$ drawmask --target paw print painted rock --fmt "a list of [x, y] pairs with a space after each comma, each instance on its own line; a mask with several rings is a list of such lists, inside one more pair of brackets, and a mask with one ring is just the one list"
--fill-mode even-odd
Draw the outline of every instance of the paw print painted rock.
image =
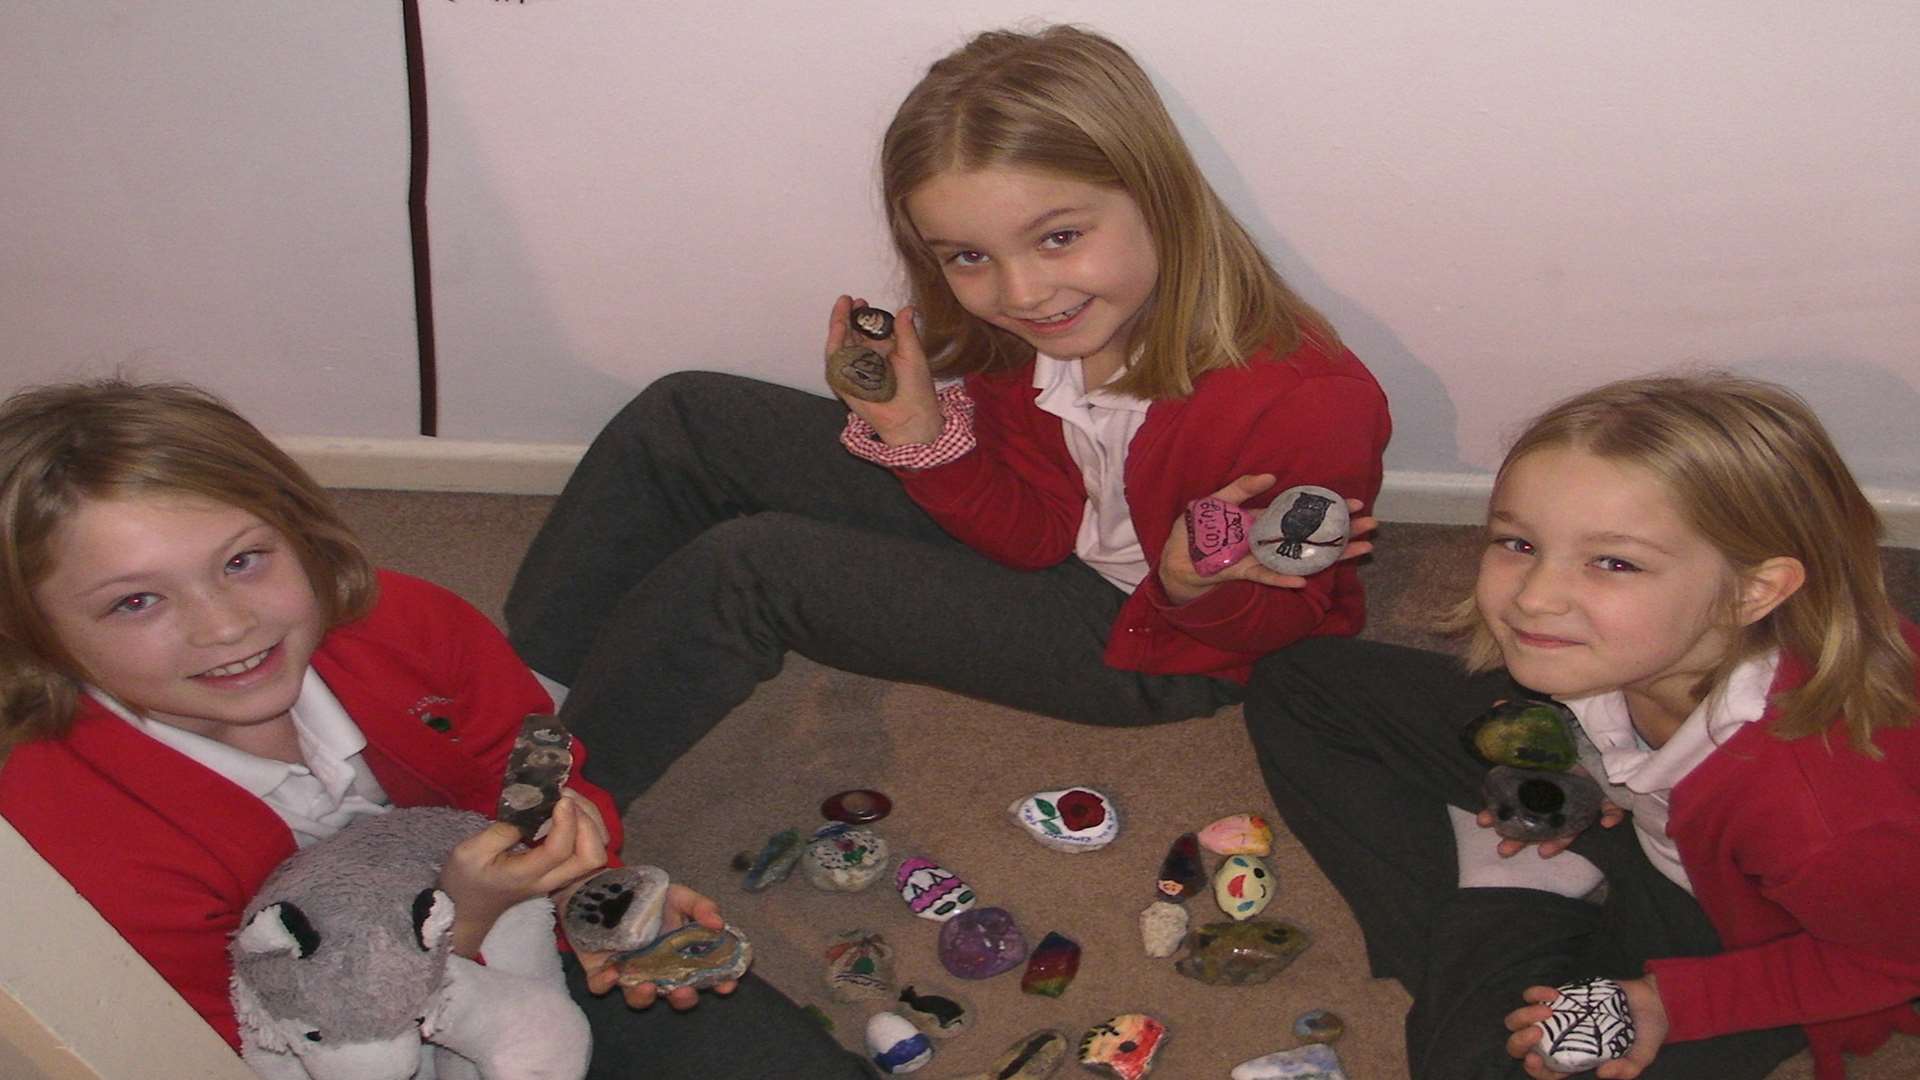
[[1019, 966], [1028, 956], [1028, 943], [1010, 912], [998, 907], [982, 907], [960, 913], [943, 925], [938, 939], [938, 956], [948, 972], [959, 978], [974, 979], [988, 978]]
[[1199, 844], [1212, 852], [1222, 855], [1249, 855], [1263, 857], [1272, 854], [1273, 828], [1260, 814], [1248, 812], [1226, 816], [1210, 823], [1196, 835]]
[[976, 899], [972, 888], [948, 870], [923, 857], [912, 857], [902, 861], [895, 872], [895, 883], [902, 897], [915, 915], [938, 922], [943, 922], [973, 907]]
[[1558, 987], [1559, 996], [1551, 1004], [1552, 1014], [1541, 1024], [1542, 1036], [1537, 1048], [1555, 1070], [1574, 1073], [1590, 1070], [1602, 1063], [1622, 1056], [1632, 1047], [1636, 1034], [1629, 1003], [1623, 988], [1614, 980], [1594, 978]]
[[645, 864], [604, 869], [581, 884], [570, 897], [561, 918], [564, 934], [576, 952], [620, 951], [638, 949], [653, 941], [658, 935], [670, 880], [665, 870]]
[[1073, 853], [1095, 850], [1109, 844], [1119, 833], [1120, 818], [1111, 801], [1104, 794], [1089, 788], [1071, 788], [1036, 793], [1013, 803], [1009, 808], [1009, 815], [1039, 843], [1054, 850]]
[[1214, 896], [1221, 910], [1236, 920], [1250, 919], [1265, 909], [1272, 897], [1275, 883], [1272, 875], [1262, 860], [1246, 855], [1233, 855], [1223, 861], [1214, 875]]
[[1079, 1063], [1096, 1072], [1101, 1072], [1127, 1080], [1138, 1080], [1149, 1072], [1155, 1057], [1168, 1034], [1165, 1024], [1152, 1016], [1140, 1013], [1129, 1013], [1116, 1016], [1089, 1029], [1080, 1041]]
[[802, 860], [809, 882], [826, 891], [856, 892], [864, 890], [883, 875], [890, 861], [890, 851], [886, 841], [873, 831], [842, 824], [834, 824], [816, 830]]
[[1486, 803], [1495, 816], [1494, 831], [1503, 838], [1534, 842], [1576, 836], [1592, 825], [1598, 817], [1604, 795], [1596, 783], [1582, 773], [1516, 769], [1504, 765], [1490, 769], [1482, 787]]

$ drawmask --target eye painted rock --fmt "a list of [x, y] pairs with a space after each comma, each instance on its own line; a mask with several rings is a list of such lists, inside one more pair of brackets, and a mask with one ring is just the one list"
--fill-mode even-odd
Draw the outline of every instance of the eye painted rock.
[[976, 900], [974, 892], [966, 883], [944, 868], [923, 857], [912, 857], [902, 861], [895, 872], [895, 883], [903, 899], [917, 916], [939, 922], [943, 922], [973, 907]]
[[1039, 843], [1054, 850], [1073, 853], [1095, 850], [1107, 845], [1118, 835], [1120, 818], [1111, 801], [1102, 793], [1086, 788], [1072, 788], [1037, 793], [1015, 802], [1009, 808], [1009, 815]]
[[1330, 1044], [1336, 1041], [1344, 1032], [1344, 1023], [1338, 1015], [1323, 1009], [1313, 1009], [1295, 1019], [1292, 1030], [1295, 1036], [1305, 1042]]
[[1200, 854], [1200, 845], [1196, 833], [1186, 833], [1175, 840], [1162, 862], [1156, 884], [1157, 893], [1168, 900], [1179, 901], [1200, 892], [1208, 882]]
[[1049, 932], [1032, 951], [1021, 981], [1021, 990], [1026, 993], [1056, 998], [1062, 996], [1077, 974], [1081, 956], [1081, 947], [1071, 939], [1057, 932]]
[[900, 1013], [931, 1037], [945, 1039], [958, 1034], [970, 1026], [975, 1014], [972, 1005], [964, 998], [949, 991], [929, 989], [923, 991], [912, 984], [899, 991], [897, 999]]
[[869, 823], [886, 817], [891, 811], [891, 800], [883, 793], [868, 789], [856, 789], [837, 793], [822, 802], [820, 810], [822, 816], [831, 821], [857, 825]]
[[1576, 836], [1594, 823], [1599, 816], [1603, 795], [1595, 781], [1580, 773], [1514, 769], [1498, 765], [1489, 771], [1482, 788], [1486, 803], [1495, 816], [1494, 831], [1503, 838], [1534, 842]]
[[894, 316], [886, 310], [869, 306], [854, 308], [849, 314], [849, 323], [854, 330], [871, 340], [882, 341], [892, 338], [894, 331]]
[[893, 951], [881, 934], [861, 929], [841, 932], [834, 937], [825, 952], [827, 963], [825, 975], [829, 990], [836, 1000], [849, 1003], [865, 1000], [882, 1000], [893, 996], [894, 977], [892, 963]]
[[885, 873], [890, 859], [890, 851], [886, 841], [873, 831], [838, 823], [816, 830], [802, 860], [808, 879], [817, 887], [827, 891], [855, 892], [864, 890]]
[[1310, 945], [1310, 937], [1305, 930], [1293, 924], [1277, 920], [1254, 919], [1244, 922], [1218, 922], [1205, 925], [1190, 932], [1184, 944], [1186, 954], [1174, 962], [1177, 972], [1201, 982], [1216, 985], [1249, 985], [1267, 981], [1291, 964]]
[[959, 978], [984, 979], [1012, 969], [1022, 963], [1028, 955], [1028, 944], [1011, 914], [1000, 907], [984, 907], [962, 912], [943, 924], [938, 941], [938, 956], [947, 971]]
[[1551, 1004], [1552, 1014], [1541, 1024], [1542, 1036], [1537, 1049], [1555, 1070], [1572, 1073], [1593, 1069], [1603, 1062], [1623, 1056], [1633, 1045], [1636, 1033], [1628, 999], [1623, 988], [1614, 980], [1594, 978], [1558, 987], [1559, 996]]
[[1045, 1080], [1056, 1073], [1069, 1054], [1071, 1047], [1067, 1037], [1057, 1030], [1040, 1030], [1023, 1037], [999, 1056], [987, 1072], [970, 1074], [955, 1080]]
[[1468, 723], [1462, 733], [1462, 740], [1469, 752], [1485, 765], [1549, 771], [1567, 771], [1577, 763], [1578, 751], [1571, 732], [1577, 721], [1570, 709], [1555, 701], [1522, 699], [1503, 702]]
[[1212, 822], [1198, 833], [1198, 843], [1209, 851], [1222, 855], [1248, 855], [1264, 857], [1272, 853], [1273, 827], [1261, 816], [1251, 812], [1230, 815]]
[[1167, 1037], [1166, 1025], [1154, 1017], [1139, 1013], [1128, 1013], [1116, 1016], [1089, 1029], [1081, 1040], [1078, 1059], [1083, 1066], [1127, 1080], [1138, 1080], [1150, 1071], [1154, 1058]]
[[1182, 904], [1165, 901], [1155, 901], [1140, 913], [1140, 927], [1144, 949], [1148, 957], [1163, 958], [1171, 956], [1177, 951], [1188, 930], [1189, 914]]
[[889, 402], [897, 393], [897, 380], [889, 362], [879, 353], [860, 344], [841, 346], [829, 355], [826, 366], [826, 378], [832, 388], [849, 397], [871, 402]]
[[1236, 920], [1244, 920], [1259, 914], [1269, 904], [1275, 885], [1272, 874], [1261, 860], [1248, 855], [1233, 855], [1223, 861], [1214, 875], [1214, 896], [1221, 910]]
[[757, 855], [753, 856], [743, 881], [743, 887], [749, 891], [762, 891], [787, 878], [804, 854], [807, 843], [799, 829], [788, 829], [770, 836]]
[[619, 984], [633, 986], [652, 982], [661, 994], [683, 986], [701, 988], [738, 979], [751, 965], [752, 947], [747, 938], [731, 925], [715, 931], [698, 923], [688, 923], [640, 949], [616, 954], [608, 961], [619, 973]]
[[622, 951], [641, 948], [658, 937], [670, 879], [664, 869], [642, 864], [604, 869], [583, 882], [569, 898], [561, 919], [564, 934], [576, 952]]
[[1230, 1071], [1230, 1080], [1347, 1080], [1336, 1053], [1331, 1046], [1313, 1044], [1270, 1054], [1241, 1063]]
[[572, 766], [572, 736], [558, 718], [543, 714], [532, 714], [525, 717], [510, 754], [501, 792], [496, 805], [496, 819], [518, 827], [524, 838], [531, 839], [547, 824], [570, 775]]
[[870, 1057], [882, 1072], [891, 1075], [913, 1072], [925, 1066], [933, 1057], [934, 1048], [928, 1036], [920, 1031], [907, 1019], [891, 1012], [880, 1012], [870, 1018], [865, 1029], [865, 1041]]

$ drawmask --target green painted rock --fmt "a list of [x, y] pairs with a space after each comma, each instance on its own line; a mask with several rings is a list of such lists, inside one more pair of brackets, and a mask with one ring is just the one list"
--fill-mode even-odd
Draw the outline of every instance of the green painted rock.
[[1469, 723], [1462, 732], [1462, 739], [1471, 754], [1485, 765], [1563, 772], [1571, 769], [1578, 759], [1570, 725], [1577, 723], [1571, 711], [1559, 703], [1545, 700], [1515, 700], [1501, 703]]

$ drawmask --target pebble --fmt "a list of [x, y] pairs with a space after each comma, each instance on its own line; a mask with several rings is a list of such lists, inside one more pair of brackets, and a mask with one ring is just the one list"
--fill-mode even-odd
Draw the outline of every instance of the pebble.
[[658, 936], [670, 881], [667, 872], [656, 866], [638, 864], [605, 869], [587, 879], [571, 894], [561, 918], [562, 928], [571, 946], [578, 952], [622, 951], [642, 948]]
[[1016, 801], [1008, 808], [1009, 815], [1038, 842], [1051, 849], [1071, 853], [1090, 851], [1106, 846], [1119, 834], [1120, 818], [1110, 799], [1102, 793], [1089, 788], [1070, 788], [1060, 790], [1039, 792]]
[[1154, 1058], [1167, 1036], [1166, 1026], [1156, 1018], [1142, 1013], [1126, 1013], [1114, 1017], [1088, 1030], [1081, 1040], [1078, 1059], [1082, 1065], [1097, 1072], [1105, 1072], [1126, 1080], [1138, 1080], [1150, 1071]]
[[1346, 1080], [1346, 1076], [1332, 1047], [1320, 1044], [1313, 1044], [1266, 1055], [1240, 1063], [1230, 1071], [1230, 1080]]
[[831, 821], [857, 825], [869, 823], [884, 818], [891, 812], [892, 804], [890, 798], [881, 792], [869, 789], [852, 789], [834, 794], [822, 802], [820, 809], [822, 816]]
[[1271, 899], [1275, 884], [1274, 878], [1263, 862], [1257, 858], [1245, 855], [1234, 855], [1223, 860], [1214, 876], [1214, 893], [1216, 901], [1221, 910], [1236, 920], [1244, 920], [1257, 915], [1266, 908]]
[[1222, 855], [1249, 855], [1263, 857], [1272, 854], [1273, 828], [1261, 815], [1248, 812], [1226, 816], [1209, 824], [1197, 834], [1199, 844], [1212, 852]]
[[973, 907], [976, 901], [975, 893], [962, 879], [930, 860], [916, 856], [902, 861], [895, 872], [895, 885], [914, 915], [937, 922], [943, 922]]
[[1081, 957], [1081, 948], [1075, 941], [1057, 932], [1049, 932], [1032, 950], [1021, 983], [1022, 992], [1031, 994], [1057, 998], [1063, 995], [1077, 974]]
[[1010, 912], [998, 907], [980, 907], [961, 913], [943, 924], [938, 941], [938, 956], [947, 971], [960, 979], [985, 979], [1012, 969], [1022, 963], [1028, 955], [1028, 944]]
[[856, 892], [864, 890], [885, 873], [890, 859], [890, 852], [886, 840], [873, 831], [841, 823], [835, 823], [815, 831], [802, 860], [809, 882], [826, 891]]
[[986, 1072], [970, 1074], [955, 1080], [1045, 1080], [1055, 1074], [1068, 1056], [1070, 1045], [1063, 1032], [1048, 1029], [1037, 1031], [1023, 1037], [1004, 1052]]
[[1156, 892], [1166, 899], [1178, 901], [1198, 893], [1205, 885], [1207, 880], [1201, 856], [1197, 834], [1190, 832], [1182, 835], [1174, 841], [1162, 862], [1156, 884]]
[[1597, 821], [1604, 796], [1595, 781], [1580, 773], [1516, 769], [1505, 765], [1489, 769], [1482, 788], [1486, 803], [1495, 816], [1494, 831], [1503, 838], [1534, 842], [1576, 836]]
[[1171, 957], [1179, 948], [1188, 930], [1189, 915], [1185, 905], [1165, 901], [1154, 901], [1140, 913], [1140, 929], [1146, 956], [1157, 958]]
[[871, 1058], [882, 1071], [890, 1075], [913, 1072], [925, 1066], [933, 1057], [934, 1049], [929, 1037], [903, 1017], [891, 1012], [880, 1012], [869, 1018], [865, 1031], [865, 1042]]
[[1212, 985], [1246, 985], [1266, 982], [1288, 966], [1307, 949], [1311, 939], [1305, 930], [1289, 922], [1267, 919], [1251, 919], [1244, 922], [1222, 922], [1210, 923], [1190, 931], [1184, 944], [1185, 954], [1174, 963], [1181, 974]]
[[1344, 1022], [1338, 1015], [1324, 1009], [1314, 1009], [1300, 1015], [1294, 1022], [1292, 1030], [1295, 1036], [1305, 1042], [1330, 1044], [1338, 1040], [1344, 1032]]

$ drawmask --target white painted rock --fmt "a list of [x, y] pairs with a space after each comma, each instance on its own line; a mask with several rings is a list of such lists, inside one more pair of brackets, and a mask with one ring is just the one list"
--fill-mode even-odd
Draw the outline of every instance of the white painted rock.
[[1559, 996], [1551, 1003], [1552, 1013], [1541, 1025], [1542, 1036], [1537, 1049], [1559, 1071], [1574, 1073], [1590, 1070], [1602, 1063], [1622, 1056], [1632, 1047], [1636, 1034], [1628, 1000], [1623, 988], [1614, 980], [1594, 978], [1558, 987]]
[[1322, 1044], [1311, 1044], [1293, 1049], [1273, 1053], [1243, 1062], [1233, 1068], [1230, 1073], [1230, 1080], [1346, 1080], [1346, 1075], [1341, 1068], [1336, 1054], [1332, 1047]]
[[1054, 850], [1075, 853], [1094, 850], [1106, 846], [1117, 836], [1120, 828], [1120, 818], [1111, 800], [1103, 794], [1090, 788], [1070, 788], [1036, 793], [1013, 803], [1009, 808], [1009, 815], [1039, 843]]
[[871, 830], [836, 823], [823, 827], [815, 832], [802, 860], [809, 881], [822, 890], [853, 892], [864, 890], [884, 875], [891, 857], [886, 840]]
[[904, 1017], [892, 1012], [880, 1012], [870, 1018], [865, 1029], [865, 1041], [870, 1057], [883, 1072], [892, 1075], [916, 1071], [928, 1063], [934, 1054], [932, 1040]]

